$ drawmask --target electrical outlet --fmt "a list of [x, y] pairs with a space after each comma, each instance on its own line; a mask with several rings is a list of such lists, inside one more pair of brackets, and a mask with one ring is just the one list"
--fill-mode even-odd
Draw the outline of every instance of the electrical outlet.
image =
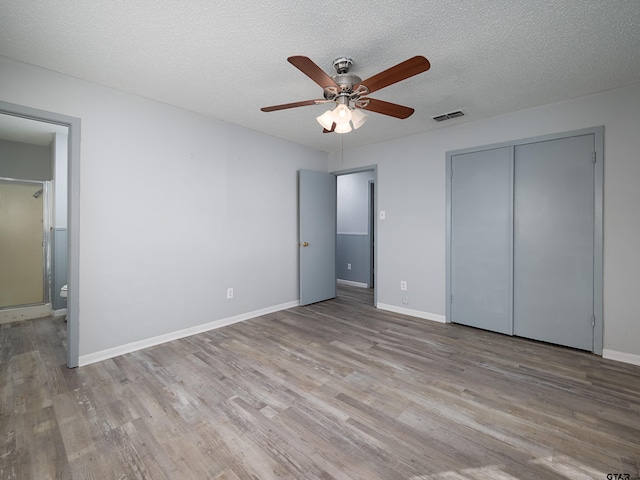
[[347, 263], [347, 269], [350, 270], [352, 269], [352, 267], [351, 263]]
[[407, 282], [405, 281], [401, 281], [400, 284], [400, 288], [402, 291], [406, 291], [407, 289]]
[[386, 212], [383, 210], [382, 209], [379, 213], [379, 216], [380, 220], [385, 220], [386, 218]]
[[407, 295], [403, 296], [402, 303], [406, 305], [410, 304], [409, 303], [409, 297], [410, 296]]
[[232, 299], [234, 296], [234, 289], [232, 288], [228, 288], [227, 291], [227, 299]]

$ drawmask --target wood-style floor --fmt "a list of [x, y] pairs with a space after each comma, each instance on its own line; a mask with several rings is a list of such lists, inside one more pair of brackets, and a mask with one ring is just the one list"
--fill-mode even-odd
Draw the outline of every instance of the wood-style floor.
[[370, 291], [341, 286], [339, 299], [284, 311], [73, 370], [65, 368], [64, 323], [61, 319], [43, 319], [0, 325], [0, 479], [229, 479], [350, 479], [473, 480], [608, 479], [607, 474], [628, 473], [630, 478], [640, 477], [640, 368], [607, 360], [585, 353], [455, 325], [441, 324], [373, 309]]

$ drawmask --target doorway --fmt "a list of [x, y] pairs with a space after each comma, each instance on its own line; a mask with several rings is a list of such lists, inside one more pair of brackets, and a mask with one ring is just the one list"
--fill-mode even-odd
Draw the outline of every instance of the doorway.
[[[59, 250], [64, 254], [59, 266], [65, 269], [68, 288], [68, 296], [66, 304], [67, 318], [67, 367], [77, 367], [79, 363], [79, 234], [78, 226], [79, 220], [79, 195], [80, 119], [69, 116], [0, 101], [0, 131], [5, 135], [28, 136], [38, 132], [55, 132], [61, 128], [68, 134], [57, 145], [65, 147], [64, 167], [57, 178], [66, 187], [57, 189], [64, 197], [64, 202], [57, 201], [54, 194], [52, 210], [64, 203], [67, 224], [65, 234], [61, 236], [54, 249]], [[63, 162], [58, 162], [59, 167]], [[14, 141], [17, 137], [11, 137]], [[53, 292], [52, 296], [58, 294]]]
[[[376, 169], [371, 167], [343, 172], [336, 172], [337, 177], [336, 250], [336, 283], [345, 291], [346, 287], [370, 290], [368, 298], [374, 298], [368, 302], [375, 304], [375, 240], [376, 232], [375, 213]], [[356, 289], [351, 293], [358, 293]]]

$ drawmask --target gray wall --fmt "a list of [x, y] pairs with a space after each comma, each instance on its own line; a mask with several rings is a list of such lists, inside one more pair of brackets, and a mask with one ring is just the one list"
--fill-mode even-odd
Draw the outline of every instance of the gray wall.
[[50, 150], [48, 146], [42, 146], [4, 140], [0, 140], [0, 177], [16, 179], [43, 181], [51, 180], [50, 155]]
[[[371, 273], [370, 268], [370, 240], [368, 235], [338, 234], [336, 244], [336, 259], [337, 267], [336, 272], [338, 280], [344, 280], [369, 286]], [[348, 264], [351, 264], [351, 270], [348, 269]]]
[[[337, 215], [336, 270], [338, 279], [369, 285], [371, 272], [371, 241], [369, 231], [369, 183], [374, 177], [374, 171], [367, 171], [337, 176]], [[347, 268], [350, 263], [351, 269]]]

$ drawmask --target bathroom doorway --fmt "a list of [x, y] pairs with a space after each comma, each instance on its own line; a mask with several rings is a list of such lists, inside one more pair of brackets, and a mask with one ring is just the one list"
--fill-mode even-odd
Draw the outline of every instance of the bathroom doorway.
[[3, 267], [0, 273], [0, 324], [48, 316], [53, 314], [64, 315], [66, 306], [55, 293], [56, 279], [66, 283], [66, 240], [62, 240], [63, 252], [55, 252], [57, 225], [66, 228], [68, 143], [68, 127], [4, 114], [0, 116], [0, 219], [0, 263]]
[[[40, 303], [47, 306], [49, 312], [66, 310], [67, 324], [67, 367], [77, 367], [79, 363], [79, 251], [78, 247], [79, 195], [80, 119], [69, 116], [0, 101], [0, 142], [5, 149], [2, 153], [0, 177], [32, 186], [42, 184], [42, 193], [38, 194], [40, 188], [29, 192], [33, 200], [41, 201], [43, 213], [40, 235], [41, 249], [43, 240], [45, 244], [43, 264], [50, 267], [38, 285], [43, 290]], [[42, 166], [40, 161], [33, 163], [26, 157], [16, 157], [14, 147], [24, 145], [43, 145], [47, 150], [46, 167]], [[68, 283], [68, 297], [66, 301], [60, 298], [60, 286]], [[0, 321], [3, 311], [8, 312], [11, 308], [0, 308]], [[18, 303], [34, 301], [34, 296], [26, 300], [22, 299]], [[13, 155], [4, 155], [11, 151]]]

